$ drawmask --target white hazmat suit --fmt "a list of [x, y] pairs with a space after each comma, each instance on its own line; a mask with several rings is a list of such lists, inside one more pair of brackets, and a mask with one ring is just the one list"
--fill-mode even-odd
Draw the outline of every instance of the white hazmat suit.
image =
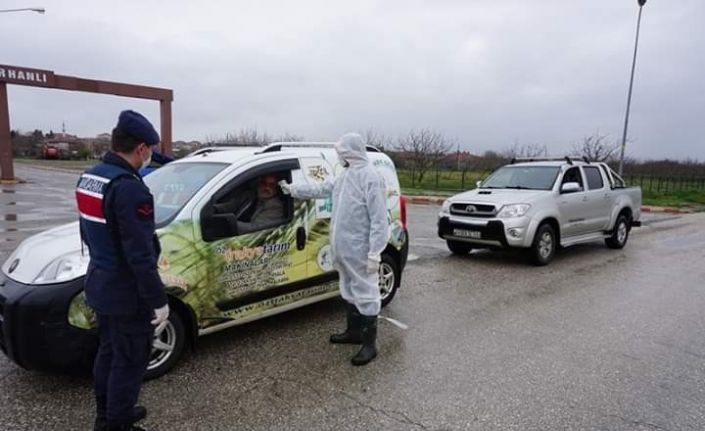
[[354, 304], [361, 315], [368, 316], [378, 316], [381, 305], [380, 292], [378, 282], [381, 254], [387, 245], [389, 238], [389, 223], [387, 217], [387, 205], [385, 183], [383, 177], [369, 161], [362, 138], [358, 134], [348, 133], [337, 142], [335, 147], [342, 164], [348, 167], [332, 181], [328, 181], [319, 185], [293, 184], [286, 187], [293, 197], [306, 199], [332, 197], [331, 232], [331, 245], [334, 267], [339, 271], [341, 295], [348, 303]]

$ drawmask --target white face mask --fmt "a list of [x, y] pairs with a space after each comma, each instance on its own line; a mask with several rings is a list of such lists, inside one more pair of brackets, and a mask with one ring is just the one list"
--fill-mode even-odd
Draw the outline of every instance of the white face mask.
[[142, 169], [146, 168], [150, 165], [152, 156], [152, 152], [150, 149], [148, 158], [146, 160], [142, 160], [141, 170]]

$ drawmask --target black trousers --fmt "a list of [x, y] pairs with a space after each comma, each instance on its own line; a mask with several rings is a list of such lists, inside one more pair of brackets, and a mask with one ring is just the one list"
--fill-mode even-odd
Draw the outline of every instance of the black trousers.
[[155, 327], [149, 322], [152, 318], [151, 314], [126, 315], [104, 315], [98, 314], [99, 334], [100, 339], [99, 347], [94, 366], [95, 390], [97, 414], [98, 418], [105, 418], [110, 424], [126, 424], [131, 422], [134, 407], [137, 402], [141, 385], [151, 352]]

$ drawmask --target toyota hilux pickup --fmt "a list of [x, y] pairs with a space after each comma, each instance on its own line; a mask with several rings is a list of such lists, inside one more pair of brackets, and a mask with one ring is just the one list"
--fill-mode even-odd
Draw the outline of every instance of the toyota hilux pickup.
[[637, 187], [626, 187], [624, 180], [605, 164], [567, 158], [515, 161], [496, 170], [474, 189], [451, 197], [444, 202], [438, 215], [438, 236], [445, 240], [450, 251], [455, 254], [466, 254], [475, 248], [503, 249], [508, 248], [523, 249], [535, 265], [546, 265], [551, 262], [558, 248], [603, 239], [609, 248], [620, 249], [626, 245], [631, 228], [640, 225], [641, 190]]

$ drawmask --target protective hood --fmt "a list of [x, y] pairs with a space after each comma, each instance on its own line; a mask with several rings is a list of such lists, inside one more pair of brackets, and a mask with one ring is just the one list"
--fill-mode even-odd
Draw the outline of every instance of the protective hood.
[[362, 137], [356, 133], [347, 133], [341, 137], [339, 141], [335, 145], [335, 149], [342, 162], [347, 162], [350, 166], [355, 167], [365, 166], [370, 162], [366, 153], [365, 146]]

